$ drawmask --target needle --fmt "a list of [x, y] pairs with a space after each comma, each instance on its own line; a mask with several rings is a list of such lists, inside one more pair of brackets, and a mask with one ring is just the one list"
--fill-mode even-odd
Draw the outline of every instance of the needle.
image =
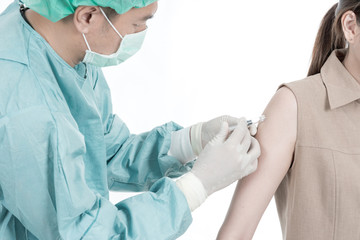
[[[265, 115], [262, 115], [260, 116], [258, 121], [254, 122], [252, 120], [248, 120], [247, 122], [247, 126], [250, 126], [254, 124], [258, 124], [264, 121], [265, 121], [266, 117]], [[233, 131], [236, 127], [236, 124], [235, 126], [231, 126], [229, 127], [229, 131]]]

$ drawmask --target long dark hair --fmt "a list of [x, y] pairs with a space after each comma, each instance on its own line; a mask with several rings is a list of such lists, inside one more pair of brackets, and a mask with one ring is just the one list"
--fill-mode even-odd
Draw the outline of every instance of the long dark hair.
[[327, 59], [330, 55], [333, 50], [337, 49], [346, 48], [346, 40], [342, 29], [342, 25], [341, 18], [344, 13], [350, 10], [356, 14], [357, 22], [360, 23], [360, 1], [356, 0], [340, 0], [339, 3], [335, 4], [326, 14], [323, 19], [320, 26], [315, 42], [312, 55], [312, 59], [308, 73], [308, 76], [313, 75], [319, 73], [322, 67]]

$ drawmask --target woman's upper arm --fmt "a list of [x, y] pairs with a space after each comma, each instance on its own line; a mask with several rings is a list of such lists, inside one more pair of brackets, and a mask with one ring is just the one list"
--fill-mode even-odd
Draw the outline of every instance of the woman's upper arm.
[[297, 103], [294, 95], [288, 88], [284, 87], [277, 91], [265, 110], [266, 120], [259, 125], [258, 132], [256, 137], [260, 144], [262, 152], [258, 164], [258, 168], [254, 173], [239, 181], [224, 223], [219, 233], [218, 239], [251, 239], [254, 233], [262, 215], [279, 185], [286, 174], [290, 166], [292, 161], [297, 131]]

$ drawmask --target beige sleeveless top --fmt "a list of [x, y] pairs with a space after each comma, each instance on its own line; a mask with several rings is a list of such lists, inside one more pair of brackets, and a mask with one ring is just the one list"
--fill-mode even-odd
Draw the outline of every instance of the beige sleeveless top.
[[292, 166], [280, 185], [275, 195], [279, 215], [284, 239], [289, 240], [360, 240], [360, 234], [360, 89], [360, 85], [350, 74], [341, 63], [344, 56], [344, 50], [336, 50], [331, 55], [321, 70], [321, 73], [296, 82], [285, 84], [294, 94], [297, 100], [298, 108], [297, 138]]

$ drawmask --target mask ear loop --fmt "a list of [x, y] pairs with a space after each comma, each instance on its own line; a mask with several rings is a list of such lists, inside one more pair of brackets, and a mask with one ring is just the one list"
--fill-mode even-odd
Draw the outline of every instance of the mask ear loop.
[[107, 16], [101, 7], [100, 6], [100, 10], [108, 22], [114, 30], [120, 37], [122, 39], [124, 38], [122, 36], [112, 23]]
[[90, 47], [90, 45], [89, 45], [84, 33], [82, 33], [82, 35], [84, 39], [88, 49], [90, 50], [88, 51], [92, 51]]

